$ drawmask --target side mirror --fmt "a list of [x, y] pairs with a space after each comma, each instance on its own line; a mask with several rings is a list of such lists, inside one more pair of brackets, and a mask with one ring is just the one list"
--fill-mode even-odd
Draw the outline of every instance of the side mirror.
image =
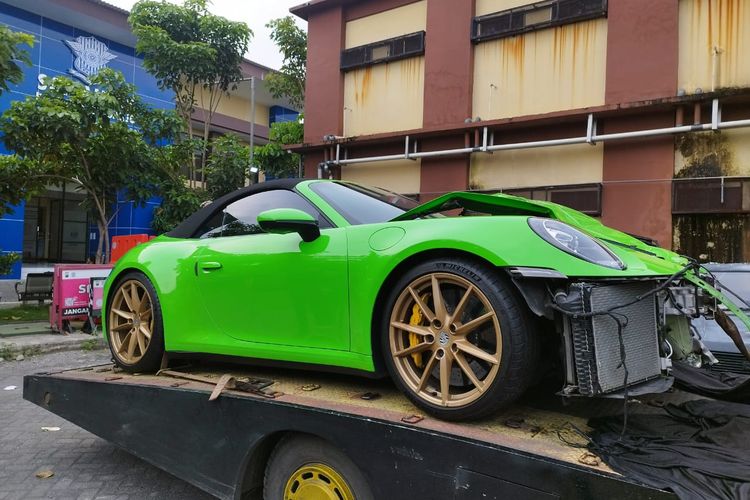
[[320, 236], [320, 232], [317, 220], [309, 214], [301, 210], [288, 208], [280, 208], [265, 211], [260, 213], [257, 218], [260, 228], [265, 232], [277, 234], [286, 234], [294, 232], [298, 233], [304, 242], [312, 242]]

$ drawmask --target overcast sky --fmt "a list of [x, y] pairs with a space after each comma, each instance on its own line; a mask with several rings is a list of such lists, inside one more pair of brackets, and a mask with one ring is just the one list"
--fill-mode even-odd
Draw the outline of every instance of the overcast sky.
[[[290, 7], [304, 3], [304, 0], [208, 0], [212, 4], [209, 8], [211, 12], [232, 20], [244, 22], [249, 25], [254, 34], [246, 57], [261, 64], [277, 69], [281, 66], [282, 59], [276, 47], [269, 37], [269, 31], [265, 26], [267, 21], [288, 15]], [[107, 2], [122, 8], [129, 10], [137, 0], [104, 0]], [[306, 23], [302, 20], [295, 17], [301, 27], [306, 28]], [[178, 0], [169, 0], [175, 3], [183, 3]]]

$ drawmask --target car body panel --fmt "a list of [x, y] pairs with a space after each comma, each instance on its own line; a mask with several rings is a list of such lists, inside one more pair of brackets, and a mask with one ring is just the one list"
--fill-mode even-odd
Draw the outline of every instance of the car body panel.
[[[241, 341], [304, 347], [325, 348], [348, 351], [350, 342], [348, 327], [349, 320], [346, 228], [323, 230], [320, 237], [309, 243], [302, 242], [298, 234], [261, 234], [207, 239], [203, 240], [197, 256], [198, 272], [192, 284], [199, 290], [205, 310], [220, 332]], [[201, 270], [201, 264], [206, 263], [221, 263], [222, 268], [214, 270]]]
[[[169, 352], [198, 352], [202, 353], [336, 366], [372, 372], [374, 368], [371, 357], [344, 350], [244, 341], [236, 339], [219, 330], [206, 310], [198, 278], [195, 270], [206, 240], [171, 238], [167, 236], [159, 236], [148, 243], [137, 246], [118, 261], [105, 285], [105, 306], [117, 277], [130, 270], [142, 271], [151, 281], [156, 289], [161, 306], [165, 336], [165, 350]], [[227, 285], [226, 295], [246, 296], [247, 292], [243, 284], [236, 283]], [[237, 313], [244, 324], [253, 317], [250, 302]], [[305, 297], [306, 302], [325, 304], [324, 299], [316, 295]], [[296, 235], [268, 235], [293, 240]], [[232, 237], [239, 240], [253, 236]], [[340, 230], [323, 230], [324, 233]], [[106, 324], [102, 325], [106, 336]], [[163, 265], [171, 261], [174, 265]]]
[[[531, 202], [522, 198], [455, 192], [418, 207], [391, 221], [374, 224], [351, 225], [310, 187], [313, 183], [329, 181], [300, 181], [294, 189], [314, 204], [337, 228], [323, 229], [317, 240], [303, 243], [298, 234], [258, 234], [201, 239], [161, 236], [130, 251], [118, 261], [105, 286], [105, 307], [113, 284], [126, 269], [143, 271], [155, 285], [161, 303], [167, 351], [195, 352], [326, 365], [373, 371], [372, 343], [376, 301], [390, 275], [404, 261], [425, 252], [456, 252], [472, 255], [500, 268], [509, 266], [552, 269], [572, 279], [621, 279], [665, 277], [683, 271], [688, 279], [722, 302], [749, 326], [750, 319], [718, 291], [686, 269], [689, 260], [665, 249], [652, 247], [635, 238], [605, 226], [580, 212], [547, 202]], [[597, 238], [626, 265], [623, 269], [612, 269], [585, 261], [555, 247], [538, 236], [528, 224], [529, 215], [557, 218]], [[415, 218], [437, 207], [457, 200], [474, 208], [497, 216]]]

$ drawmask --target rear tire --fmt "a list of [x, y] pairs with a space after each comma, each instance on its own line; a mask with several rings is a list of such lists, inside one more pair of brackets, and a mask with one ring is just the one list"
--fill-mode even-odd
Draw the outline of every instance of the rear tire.
[[159, 369], [164, 352], [163, 324], [160, 304], [156, 290], [150, 280], [142, 272], [132, 271], [120, 276], [114, 286], [110, 298], [107, 303], [106, 317], [107, 341], [115, 363], [124, 370], [130, 372], [153, 372]]
[[345, 454], [322, 439], [312, 436], [297, 435], [283, 438], [275, 448], [267, 465], [264, 478], [264, 500], [304, 500], [309, 497], [348, 500], [373, 500], [374, 498], [367, 482], [360, 470]]
[[458, 421], [485, 417], [512, 403], [522, 395], [532, 380], [538, 359], [537, 332], [525, 306], [497, 270], [464, 257], [427, 260], [406, 272], [395, 285], [387, 301], [381, 329], [382, 350], [389, 373], [399, 388], [420, 409], [440, 419]]

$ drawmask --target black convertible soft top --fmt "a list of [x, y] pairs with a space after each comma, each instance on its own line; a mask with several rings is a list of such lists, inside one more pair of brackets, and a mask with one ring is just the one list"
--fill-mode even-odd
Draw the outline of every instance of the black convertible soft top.
[[196, 232], [206, 221], [210, 219], [220, 210], [228, 204], [234, 201], [245, 197], [252, 194], [278, 189], [288, 190], [292, 190], [301, 182], [306, 179], [295, 178], [293, 179], [283, 179], [254, 184], [237, 190], [220, 197], [191, 215], [171, 231], [167, 232], [165, 235], [176, 238], [192, 238]]

